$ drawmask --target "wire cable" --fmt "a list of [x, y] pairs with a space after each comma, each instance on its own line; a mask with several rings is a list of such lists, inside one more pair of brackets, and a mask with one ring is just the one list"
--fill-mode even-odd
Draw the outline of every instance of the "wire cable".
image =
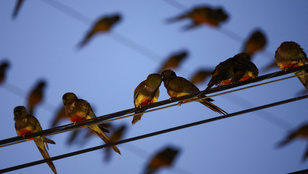
[[[146, 110], [161, 106], [170, 107], [172, 106], [164, 106], [178, 101], [190, 99], [199, 95], [203, 93], [207, 94], [221, 91], [237, 87], [267, 79], [273, 78], [293, 72], [300, 71], [298, 70], [308, 69], [308, 65], [304, 65], [299, 67], [291, 68], [285, 71], [280, 71], [272, 73], [257, 77], [255, 79], [251, 79], [246, 81], [228, 85], [216, 87], [211, 89], [207, 91], [201, 91], [197, 93], [192, 94], [174, 98], [146, 105], [141, 108], [138, 107], [124, 110], [109, 114], [108, 114], [84, 121], [75, 125], [73, 123], [53, 128], [30, 134], [25, 135], [25, 137], [19, 136], [2, 140], [0, 142], [0, 147], [4, 147], [13, 142], [21, 141], [25, 141], [25, 139], [33, 138], [39, 136], [46, 136], [56, 134], [73, 130], [78, 129], [82, 127], [91, 125], [96, 124], [100, 124], [108, 121], [109, 120], [124, 116], [124, 115], [134, 113], [134, 112], [146, 109]], [[213, 96], [221, 95], [231, 92], [229, 91], [219, 94], [211, 95]], [[238, 91], [242, 89], [236, 89], [233, 91]], [[244, 87], [243, 89], [250, 88], [252, 87]], [[263, 84], [269, 83], [268, 81]], [[280, 81], [279, 79], [274, 81]], [[257, 85], [251, 85], [254, 86], [259, 86]], [[291, 77], [286, 77], [289, 78]]]
[[264, 105], [248, 109], [232, 113], [227, 115], [215, 117], [208, 119], [203, 120], [174, 127], [142, 135], [110, 143], [81, 150], [73, 152], [60, 155], [46, 159], [36, 161], [15, 166], [7, 168], [0, 170], [0, 173], [4, 173], [24, 168], [44, 163], [49, 161], [53, 161], [81, 154], [86, 153], [100, 149], [105, 148], [116, 145], [118, 145], [126, 143], [143, 139], [175, 131], [195, 126], [203, 124], [220, 120], [252, 112], [284, 104], [297, 101], [308, 98], [308, 95], [303, 95], [305, 96], [296, 97], [285, 100], [280, 101]]

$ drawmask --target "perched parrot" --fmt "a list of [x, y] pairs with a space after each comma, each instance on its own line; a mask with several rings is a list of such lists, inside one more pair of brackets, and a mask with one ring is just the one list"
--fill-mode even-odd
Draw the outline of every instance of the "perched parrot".
[[14, 11], [12, 15], [12, 17], [14, 20], [17, 16], [24, 1], [25, 0], [17, 0], [17, 1]]
[[249, 37], [245, 43], [242, 51], [247, 53], [251, 57], [257, 52], [263, 50], [267, 43], [266, 37], [265, 37], [264, 33], [260, 30], [255, 30]]
[[[125, 124], [122, 125], [116, 130], [115, 131], [111, 136], [110, 138], [112, 142], [114, 142], [118, 141], [122, 139], [124, 134], [126, 130], [127, 129]], [[111, 153], [110, 148], [106, 148], [105, 153], [105, 161], [109, 161], [111, 157]]]
[[[24, 106], [18, 106], [14, 108], [14, 112], [15, 128], [18, 136], [23, 136], [23, 138], [26, 134], [35, 133], [43, 130], [39, 122], [34, 116], [29, 114]], [[44, 159], [46, 159], [50, 158], [50, 157], [46, 149], [47, 146], [47, 150], [49, 148], [48, 147], [47, 143], [54, 144], [55, 144], [55, 142], [45, 137], [34, 137], [36, 138], [26, 139], [29, 140], [33, 140], [38, 148]], [[55, 174], [57, 173], [56, 169], [52, 161], [47, 162], [47, 163], [51, 169]], [[46, 147], [45, 146], [46, 143]]]
[[44, 89], [46, 85], [46, 82], [42, 80], [38, 82], [36, 86], [32, 90], [28, 96], [27, 108], [29, 109], [29, 113], [32, 114], [34, 113], [34, 109], [36, 108], [37, 104], [39, 104], [43, 99], [43, 95]]
[[[292, 41], [288, 41], [290, 42], [283, 42], [277, 49], [275, 53], [275, 59], [277, 64], [280, 68], [281, 70], [285, 70], [289, 68], [301, 66], [305, 65], [307, 61], [307, 56], [305, 52], [303, 50], [300, 45]], [[302, 76], [298, 76], [298, 78], [308, 91], [308, 74], [304, 75], [300, 74], [304, 74], [308, 72], [307, 70], [302, 70], [300, 71], [294, 72], [295, 75], [300, 75]]]
[[[302, 126], [298, 129], [292, 132], [283, 140], [278, 144], [278, 147], [281, 147], [289, 143], [295, 139], [298, 138], [303, 138], [307, 140], [308, 140], [308, 124], [306, 124]], [[306, 150], [306, 151], [303, 157], [303, 161], [304, 160], [308, 157], [308, 146]]]
[[120, 21], [121, 17], [119, 14], [114, 14], [116, 15], [105, 16], [99, 19], [92, 28], [87, 34], [80, 44], [79, 45], [80, 48], [84, 46], [84, 45], [88, 43], [88, 42], [94, 35], [98, 33], [102, 33], [110, 31], [113, 26]]
[[160, 68], [158, 72], [159, 73], [161, 73], [163, 70], [168, 69], [176, 69], [183, 61], [184, 60], [187, 58], [188, 54], [188, 52], [186, 51], [181, 51], [181, 52], [173, 54], [169, 57], [166, 60]]
[[[65, 107], [65, 111], [67, 116], [69, 117], [70, 121], [76, 124], [76, 122], [83, 121], [83, 120], [96, 118], [96, 117], [90, 105], [87, 101], [80, 99], [78, 99], [76, 95], [73, 93], [65, 93], [62, 98], [63, 99], [63, 103]], [[104, 132], [106, 130], [102, 130], [98, 125], [89, 125], [91, 126], [87, 126], [94, 131], [106, 144], [111, 143], [110, 139], [109, 138]], [[120, 154], [121, 154], [119, 149], [115, 146], [111, 146], [112, 149], [116, 152]]]
[[226, 13], [222, 8], [219, 8], [215, 9], [207, 6], [203, 6], [201, 7], [197, 7], [183, 14], [176, 17], [172, 18], [167, 21], [172, 22], [188, 18], [192, 20], [192, 24], [189, 25], [184, 28], [186, 29], [191, 29], [196, 27], [202, 24], [208, 25], [214, 27], [219, 27], [220, 24], [228, 19], [228, 15]]
[[[175, 72], [171, 70], [166, 70], [161, 73], [163, 77], [164, 85], [167, 90], [168, 95], [172, 98], [174, 97], [178, 97], [195, 93], [200, 92], [200, 90], [192, 83], [186, 79], [182, 77], [177, 76]], [[198, 100], [199, 102], [207, 107], [212, 110], [219, 113], [226, 115], [228, 113], [223, 110], [217, 106], [210, 102], [214, 101], [214, 100], [210, 98], [205, 98], [207, 99], [202, 99]], [[192, 100], [193, 99], [187, 99], [189, 100], [179, 101], [179, 105], [182, 103]], [[202, 96], [198, 96], [198, 98], [205, 97], [207, 97], [204, 95], [200, 95]]]
[[[159, 95], [159, 88], [162, 82], [162, 77], [160, 74], [154, 73], [149, 75], [148, 75], [147, 79], [143, 81], [135, 88], [134, 93], [134, 103], [135, 107], [140, 107], [140, 108], [145, 105], [152, 103], [157, 102]], [[134, 124], [141, 119], [142, 115], [143, 115], [142, 112], [146, 111], [143, 109], [138, 110], [140, 111], [135, 112], [135, 114], [132, 121], [132, 124]]]
[[212, 69], [207, 69], [208, 68], [204, 69], [201, 69], [197, 70], [195, 74], [192, 76], [190, 81], [194, 84], [200, 83], [204, 82], [207, 78], [207, 77], [211, 76], [211, 75], [213, 71]]
[[0, 66], [0, 83], [1, 85], [4, 81], [6, 77], [6, 71], [9, 66], [9, 63], [6, 61], [5, 61], [1, 63]]
[[159, 168], [164, 167], [171, 167], [176, 157], [179, 152], [179, 150], [172, 147], [166, 147], [153, 156], [152, 158], [147, 165], [144, 171], [145, 174], [154, 174]]
[[243, 81], [247, 80], [251, 78], [254, 78], [258, 76], [258, 70], [256, 66], [250, 61], [250, 56], [246, 53], [243, 52], [238, 54], [233, 57], [226, 60], [226, 61], [222, 62], [216, 66], [214, 71], [213, 72], [212, 77], [205, 91], [209, 90], [212, 86], [217, 85], [219, 86], [237, 82], [239, 81]]

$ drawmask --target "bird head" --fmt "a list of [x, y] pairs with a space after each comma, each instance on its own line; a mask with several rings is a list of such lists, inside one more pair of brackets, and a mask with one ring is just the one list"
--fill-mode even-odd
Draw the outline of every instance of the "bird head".
[[154, 86], [160, 86], [160, 85], [162, 81], [162, 75], [161, 75], [157, 73], [154, 73], [149, 75], [148, 76], [146, 81], [151, 85]]
[[164, 81], [170, 78], [175, 77], [176, 77], [176, 73], [173, 71], [169, 69], [165, 70], [161, 73], [161, 74], [163, 78], [161, 79]]
[[25, 118], [28, 114], [28, 113], [25, 107], [23, 106], [18, 106], [14, 108], [14, 119], [15, 121], [18, 120]]
[[76, 95], [74, 93], [68, 92], [70, 93], [65, 93], [62, 98], [62, 100], [64, 105], [71, 104], [78, 99]]

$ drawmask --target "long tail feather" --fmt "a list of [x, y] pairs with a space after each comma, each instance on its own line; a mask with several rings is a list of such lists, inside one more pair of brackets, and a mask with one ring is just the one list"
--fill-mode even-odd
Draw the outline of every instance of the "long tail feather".
[[133, 118], [132, 123], [133, 125], [140, 120], [141, 120], [141, 118], [143, 114], [143, 113], [136, 112]]
[[[110, 139], [97, 125], [93, 125], [93, 126], [88, 127], [95, 131], [96, 134], [107, 144], [111, 143]], [[118, 146], [111, 146], [111, 147], [113, 150], [121, 155], [121, 154], [120, 150], [116, 147]]]
[[[39, 150], [42, 155], [44, 159], [46, 159], [50, 158], [50, 157], [45, 147], [44, 142], [42, 138], [35, 138], [34, 141]], [[51, 161], [47, 162], [47, 163], [51, 169], [55, 174], [57, 174], [56, 168], [55, 167], [52, 161]]]
[[95, 33], [96, 32], [90, 31], [82, 41], [79, 45], [79, 48], [83, 47], [84, 45], [88, 43], [91, 38], [92, 38]]
[[199, 102], [215, 112], [217, 112], [224, 115], [227, 115], [228, 113], [219, 107], [209, 101], [208, 101], [204, 99], [200, 100]]
[[[305, 75], [298, 76], [298, 78], [308, 91], [308, 75], [307, 74]], [[297, 72], [294, 74], [298, 75], [308, 73], [304, 70], [302, 71]]]
[[288, 135], [288, 137], [283, 140], [279, 143], [278, 144], [278, 145], [276, 146], [281, 147], [287, 144], [293, 140], [296, 136], [296, 134], [294, 133], [290, 133], [292, 134]]

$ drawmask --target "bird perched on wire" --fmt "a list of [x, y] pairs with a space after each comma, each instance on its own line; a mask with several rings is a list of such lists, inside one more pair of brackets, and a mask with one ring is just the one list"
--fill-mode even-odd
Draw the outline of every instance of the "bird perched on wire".
[[[135, 88], [134, 93], [134, 103], [135, 107], [143, 108], [141, 107], [151, 103], [157, 102], [159, 95], [159, 88], [162, 82], [162, 77], [160, 74], [154, 73], [149, 75], [148, 75], [147, 79], [143, 81]], [[145, 109], [138, 109], [140, 110], [136, 111], [132, 121], [132, 124], [134, 124], [141, 119], [142, 116]]]
[[213, 71], [212, 69], [207, 68], [203, 68], [198, 70], [193, 75], [190, 80], [193, 84], [196, 84], [204, 82], [210, 75], [211, 77], [211, 75]]
[[267, 40], [265, 34], [260, 30], [256, 30], [251, 33], [251, 34], [244, 44], [242, 51], [247, 53], [251, 57], [257, 52], [262, 51], [266, 45], [267, 44]]
[[196, 7], [189, 11], [183, 14], [173, 18], [169, 19], [168, 22], [173, 22], [185, 19], [187, 19], [187, 18], [192, 20], [192, 23], [189, 25], [184, 28], [186, 29], [191, 29], [196, 27], [202, 24], [208, 25], [214, 27], [219, 27], [220, 24], [224, 22], [228, 19], [228, 14], [221, 8], [217, 8], [217, 9], [206, 6], [199, 6], [201, 7]]
[[44, 95], [44, 91], [46, 84], [47, 83], [43, 80], [40, 80], [36, 85], [31, 91], [28, 96], [27, 105], [28, 110], [29, 108], [29, 113], [32, 114], [34, 113], [34, 110], [39, 103], [42, 102]]
[[[296, 130], [292, 132], [283, 140], [278, 144], [278, 147], [281, 147], [289, 143], [295, 139], [299, 138], [303, 138], [307, 140], [308, 140], [308, 124], [305, 124], [303, 125]], [[308, 145], [305, 153], [303, 157], [303, 161], [304, 160], [308, 157]]]
[[24, 1], [25, 0], [17, 0], [17, 3], [16, 3], [14, 11], [12, 15], [12, 17], [14, 20], [17, 16]]
[[7, 61], [3, 61], [0, 65], [0, 83], [1, 85], [4, 81], [6, 77], [6, 73], [7, 69], [9, 66], [9, 62]]
[[88, 42], [94, 35], [98, 33], [102, 33], [109, 32], [114, 25], [120, 21], [121, 17], [119, 14], [117, 14], [113, 15], [105, 16], [99, 19], [94, 25], [84, 38], [79, 45], [80, 48], [84, 46], [84, 45], [88, 43]]
[[[43, 130], [39, 122], [34, 116], [29, 114], [24, 106], [18, 106], [14, 108], [14, 113], [15, 127], [17, 135], [25, 137], [25, 135], [32, 133], [35, 133]], [[27, 141], [32, 140], [34, 141], [37, 147], [42, 155], [44, 159], [46, 159], [50, 158], [50, 157], [46, 149], [47, 146], [47, 150], [49, 148], [48, 147], [47, 143], [54, 144], [55, 144], [55, 142], [45, 137], [42, 137], [38, 136], [40, 137], [36, 137], [29, 139], [27, 139]], [[50, 162], [46, 162], [54, 173], [56, 174], [57, 172], [55, 167], [52, 161], [48, 161]], [[46, 147], [45, 146], [46, 143]]]
[[[275, 59], [277, 64], [280, 68], [281, 70], [285, 70], [289, 68], [301, 66], [305, 65], [307, 61], [307, 56], [305, 52], [303, 50], [300, 45], [295, 42], [291, 41], [287, 41], [289, 42], [283, 42], [277, 49], [275, 53]], [[306, 70], [301, 70], [293, 73], [298, 76], [298, 78], [308, 91], [308, 74], [306, 74], [308, 71]]]
[[[188, 95], [199, 92], [201, 91], [192, 83], [186, 79], [182, 77], [177, 76], [175, 72], [171, 70], [164, 70], [161, 74], [163, 78], [164, 84], [164, 85], [167, 90], [168, 95], [172, 98], [174, 97], [178, 97]], [[196, 100], [207, 107], [212, 110], [221, 114], [227, 115], [227, 112], [212, 103], [213, 99], [209, 98], [205, 98], [207, 99], [202, 99]], [[200, 96], [178, 102], [178, 106], [182, 103], [190, 101], [199, 98], [207, 97], [204, 95], [200, 95]]]
[[181, 51], [177, 53], [173, 54], [167, 58], [160, 68], [158, 72], [159, 73], [161, 73], [163, 70], [168, 69], [174, 69], [178, 68], [178, 67], [183, 61], [184, 60], [187, 58], [188, 54], [188, 52], [184, 50], [185, 51]]
[[226, 60], [218, 64], [213, 72], [212, 77], [209, 83], [208, 82], [208, 86], [204, 92], [210, 89], [212, 86], [217, 85], [219, 86], [246, 80], [257, 77], [258, 75], [258, 69], [253, 62], [250, 61], [250, 56], [246, 53], [243, 52], [238, 54], [233, 57]]
[[171, 167], [173, 164], [179, 152], [179, 150], [172, 147], [167, 147], [158, 152], [151, 158], [144, 171], [144, 174], [153, 174], [159, 169], [163, 167]]
[[[65, 93], [62, 98], [65, 109], [66, 114], [69, 118], [69, 120], [75, 124], [80, 121], [83, 121], [88, 119], [92, 119], [96, 118], [96, 116], [93, 111], [89, 103], [86, 101], [82, 99], [78, 99], [76, 95], [73, 93]], [[106, 129], [103, 129], [97, 125], [89, 125], [91, 126], [87, 126], [94, 131], [106, 144], [111, 143], [111, 141], [109, 137], [105, 134]], [[111, 148], [116, 152], [120, 154], [121, 154], [119, 149], [114, 145], [114, 146], [109, 147]]]
[[[111, 136], [110, 138], [112, 142], [114, 142], [118, 141], [122, 139], [127, 129], [126, 125], [124, 124], [122, 125], [117, 129], [114, 132]], [[106, 148], [105, 151], [105, 161], [109, 161], [111, 157], [111, 153], [110, 148]]]

